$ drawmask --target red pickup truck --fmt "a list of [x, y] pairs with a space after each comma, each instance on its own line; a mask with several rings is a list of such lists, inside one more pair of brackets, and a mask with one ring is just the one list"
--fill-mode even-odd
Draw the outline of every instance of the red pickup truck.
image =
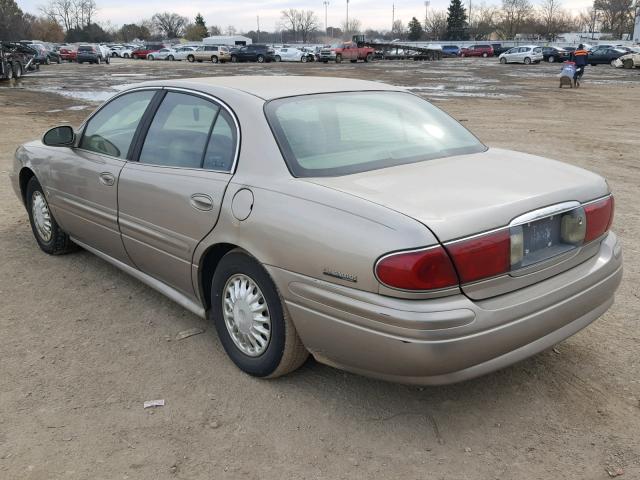
[[367, 62], [373, 61], [375, 52], [373, 48], [364, 46], [360, 46], [354, 42], [345, 42], [321, 49], [320, 54], [320, 61], [327, 63], [330, 61], [335, 61], [336, 63], [340, 63], [344, 60], [348, 60], [354, 63], [360, 60]]

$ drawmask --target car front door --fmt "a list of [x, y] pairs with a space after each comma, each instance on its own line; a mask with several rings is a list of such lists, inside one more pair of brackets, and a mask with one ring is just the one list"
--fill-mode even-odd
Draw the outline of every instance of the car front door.
[[50, 201], [55, 216], [66, 232], [79, 241], [125, 263], [130, 264], [120, 237], [117, 216], [117, 184], [120, 173], [131, 152], [131, 146], [142, 119], [157, 90], [146, 89], [123, 94], [108, 102], [90, 118], [80, 136], [77, 148], [69, 149], [58, 148], [48, 161], [53, 174], [51, 184], [47, 186], [51, 196]]
[[119, 222], [124, 246], [134, 264], [142, 271], [189, 296], [195, 296], [191, 279], [193, 254], [197, 245], [215, 226], [227, 186], [232, 176], [238, 150], [238, 126], [230, 111], [212, 99], [198, 95], [168, 89], [149, 126], [145, 138], [137, 143], [134, 156], [139, 161], [127, 163], [121, 173], [118, 188]]

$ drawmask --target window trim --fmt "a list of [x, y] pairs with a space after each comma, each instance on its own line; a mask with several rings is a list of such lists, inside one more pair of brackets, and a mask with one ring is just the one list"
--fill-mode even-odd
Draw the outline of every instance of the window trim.
[[[147, 165], [159, 168], [168, 168], [172, 169], [202, 171], [221, 173], [234, 176], [239, 159], [241, 140], [241, 129], [235, 113], [227, 104], [215, 96], [199, 91], [181, 87], [160, 87], [165, 93], [162, 98], [169, 92], [188, 94], [205, 99], [216, 105], [221, 109], [224, 108], [232, 119], [236, 130], [236, 139], [232, 165], [229, 170], [221, 170], [198, 167], [182, 167], [167, 165], [156, 165], [139, 162], [139, 157], [151, 124], [162, 102], [160, 101], [155, 105], [152, 114], [137, 139], [131, 162], [135, 162], [141, 165]], [[212, 132], [219, 115], [219, 111], [212, 125], [210, 133]], [[209, 140], [207, 139], [207, 147]]]

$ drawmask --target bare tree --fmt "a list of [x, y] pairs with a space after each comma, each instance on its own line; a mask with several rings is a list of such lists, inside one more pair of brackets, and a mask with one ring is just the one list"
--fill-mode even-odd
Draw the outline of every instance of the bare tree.
[[60, 22], [65, 30], [66, 32], [75, 26], [75, 9], [74, 0], [51, 0], [49, 3], [40, 7], [41, 12], [47, 17], [53, 20]]
[[500, 26], [503, 34], [506, 38], [511, 39], [515, 37], [521, 27], [532, 13], [533, 8], [529, 0], [502, 0], [502, 21]]
[[447, 26], [447, 16], [448, 16], [446, 11], [433, 11], [429, 16], [427, 20], [427, 35], [430, 40], [438, 40], [446, 38]]
[[301, 23], [301, 12], [293, 8], [289, 8], [289, 9], [281, 11], [281, 18], [280, 18], [283, 29], [290, 31], [293, 35], [295, 42], [297, 39], [297, 35], [299, 31]]
[[469, 21], [469, 27], [471, 38], [478, 40], [486, 40], [495, 30], [500, 16], [500, 12], [497, 7], [490, 5], [488, 6], [483, 3], [473, 8], [473, 15]]
[[217, 36], [221, 35], [222, 31], [221, 27], [214, 25], [213, 25], [209, 27], [209, 34], [212, 36]]
[[236, 35], [237, 31], [237, 29], [232, 25], [230, 25], [226, 27], [225, 31], [226, 35], [231, 36], [232, 36]]
[[597, 10], [593, 8], [588, 8], [580, 13], [577, 18], [577, 21], [579, 25], [579, 30], [591, 33], [595, 33], [598, 29], [597, 28], [599, 19], [599, 15]]
[[353, 18], [348, 20], [348, 25], [345, 20], [341, 24], [341, 28], [343, 35], [349, 38], [354, 34], [358, 34], [361, 30], [361, 22], [357, 19]]
[[391, 33], [394, 38], [398, 38], [402, 39], [405, 37], [406, 33], [406, 29], [402, 21], [398, 19], [393, 22], [392, 26]]
[[319, 21], [317, 16], [314, 11], [308, 10], [304, 11], [299, 11], [299, 19], [298, 28], [302, 38], [302, 42], [306, 43], [309, 39], [310, 35], [317, 31], [319, 28]]
[[598, 10], [601, 14], [602, 26], [602, 30], [610, 32], [618, 39], [622, 38], [624, 34], [632, 33], [634, 21], [634, 0], [594, 0], [594, 9]]
[[176, 13], [165, 12], [153, 15], [152, 20], [158, 30], [160, 30], [166, 38], [178, 38], [184, 33], [184, 29], [188, 23], [188, 19]]
[[543, 0], [540, 6], [540, 21], [544, 30], [543, 32], [547, 39], [554, 41], [559, 32], [561, 13], [561, 7], [560, 0]]

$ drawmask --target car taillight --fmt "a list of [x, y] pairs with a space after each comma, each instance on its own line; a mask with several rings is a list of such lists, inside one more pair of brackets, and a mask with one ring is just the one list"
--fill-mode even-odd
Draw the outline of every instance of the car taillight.
[[451, 255], [459, 276], [462, 283], [470, 282], [489, 277], [509, 272], [511, 265], [511, 248], [510, 233], [508, 229], [498, 231], [455, 242], [447, 245], [447, 249]]
[[614, 215], [614, 209], [615, 203], [614, 198], [611, 194], [609, 197], [586, 205], [584, 207], [587, 222], [584, 242], [587, 243], [600, 237], [608, 231], [612, 223]]
[[456, 272], [446, 251], [440, 246], [435, 246], [423, 250], [400, 252], [387, 255], [381, 258], [375, 266], [375, 272], [379, 281], [388, 287], [405, 290], [415, 290], [420, 291], [440, 289], [457, 286], [459, 282]]

